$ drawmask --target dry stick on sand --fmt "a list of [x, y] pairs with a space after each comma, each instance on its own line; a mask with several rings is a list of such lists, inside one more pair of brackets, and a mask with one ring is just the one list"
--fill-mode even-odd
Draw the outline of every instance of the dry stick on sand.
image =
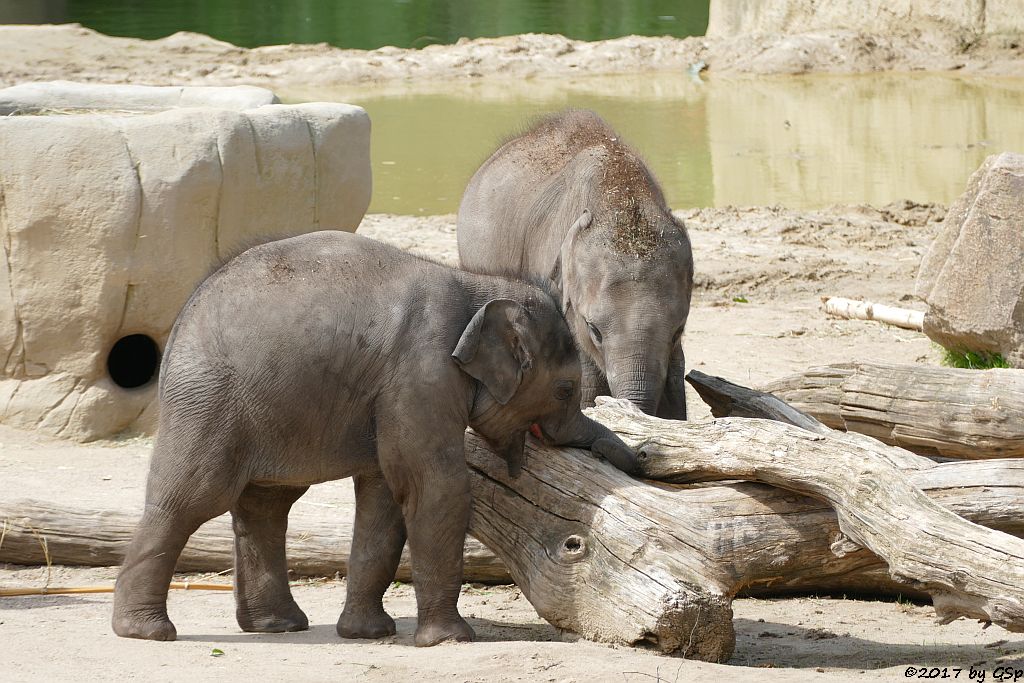
[[671, 422], [647, 416], [621, 402], [603, 402], [592, 415], [638, 446], [644, 474], [656, 480], [681, 483], [733, 479], [760, 481], [825, 500], [834, 508], [845, 538], [832, 543], [838, 555], [862, 545], [889, 562], [891, 576], [929, 592], [941, 623], [964, 616], [998, 624], [1011, 631], [1024, 632], [1024, 540], [977, 525], [934, 503], [898, 470], [890, 453], [876, 451], [830, 435], [814, 434], [785, 425], [760, 420], [726, 418], [701, 426], [701, 442]]
[[973, 370], [915, 365], [848, 363], [815, 368], [768, 383], [763, 389], [833, 428], [867, 434], [886, 443], [909, 449], [921, 454], [970, 459], [1024, 458], [1024, 370], [1008, 369]]
[[907, 329], [918, 331], [923, 331], [923, 312], [889, 306], [870, 302], [853, 300], [839, 297], [823, 298], [826, 312], [831, 315], [842, 318], [851, 319], [872, 320]]
[[[0, 597], [8, 597], [38, 595], [73, 594], [104, 593], [111, 593], [115, 590], [113, 585], [104, 585], [100, 586], [84, 586], [64, 587], [58, 586], [35, 588], [0, 588]], [[169, 588], [173, 590], [205, 590], [226, 591], [233, 590], [233, 584], [218, 584], [183, 582], [171, 582]]]

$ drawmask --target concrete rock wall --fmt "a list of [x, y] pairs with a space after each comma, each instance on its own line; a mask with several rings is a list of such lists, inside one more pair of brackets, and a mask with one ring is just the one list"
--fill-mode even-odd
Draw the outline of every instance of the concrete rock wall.
[[711, 0], [707, 36], [720, 37], [762, 34], [790, 34], [819, 31], [846, 30], [875, 35], [902, 35], [915, 31], [938, 31], [961, 36], [965, 39], [986, 35], [1024, 34], [1024, 0]]
[[212, 107], [239, 111], [269, 104], [276, 104], [280, 102], [273, 92], [264, 88], [249, 86], [217, 87], [213, 86], [165, 86], [113, 85], [56, 81], [23, 83], [0, 90], [0, 115], [35, 113], [48, 110], [105, 110], [156, 111], [185, 107]]
[[135, 389], [118, 386], [108, 373], [108, 357], [115, 342], [134, 333], [148, 336], [162, 349], [177, 313], [199, 281], [218, 264], [246, 246], [275, 238], [323, 229], [356, 230], [370, 200], [369, 119], [361, 108], [340, 104], [266, 105], [243, 111], [188, 107], [154, 114], [112, 115], [9, 116], [0, 118], [0, 233], [4, 254], [0, 268], [0, 422], [79, 440], [98, 438], [147, 422], [155, 393], [155, 380]]

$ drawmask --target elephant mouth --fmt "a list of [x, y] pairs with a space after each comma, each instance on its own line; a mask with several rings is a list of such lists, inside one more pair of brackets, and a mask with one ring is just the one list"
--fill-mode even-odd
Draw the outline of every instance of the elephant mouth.
[[544, 432], [539, 423], [534, 422], [530, 426], [529, 431], [531, 434], [545, 445], [549, 446], [553, 445], [551, 438], [546, 434]]

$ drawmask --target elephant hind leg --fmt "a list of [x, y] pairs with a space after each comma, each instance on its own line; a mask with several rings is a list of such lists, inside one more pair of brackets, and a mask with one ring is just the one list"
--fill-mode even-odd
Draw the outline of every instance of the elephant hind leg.
[[134, 533], [116, 582], [112, 621], [113, 630], [118, 636], [155, 640], [175, 640], [177, 631], [168, 616], [166, 606], [168, 589], [178, 559], [189, 537], [205, 522], [229, 510], [240, 491], [235, 474], [227, 464], [229, 458], [209, 458], [195, 452], [202, 445], [194, 441], [190, 448], [173, 448], [174, 439], [158, 437], [151, 463], [143, 515]]
[[116, 583], [112, 627], [117, 636], [154, 640], [176, 640], [176, 629], [168, 617], [166, 605], [168, 589], [177, 560], [189, 537], [202, 523], [227, 510], [211, 511], [209, 515], [198, 515], [147, 503], [143, 516], [135, 531]]
[[271, 633], [307, 630], [308, 620], [293, 598], [288, 584], [285, 542], [288, 514], [293, 503], [307, 491], [308, 487], [273, 486], [267, 487], [249, 484], [231, 509], [235, 539], [235, 582], [236, 618], [242, 631]]

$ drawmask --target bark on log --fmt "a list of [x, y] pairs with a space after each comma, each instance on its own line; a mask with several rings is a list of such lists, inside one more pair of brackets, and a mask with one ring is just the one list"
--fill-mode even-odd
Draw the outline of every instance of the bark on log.
[[895, 445], [925, 455], [972, 459], [1024, 457], [1024, 370], [1005, 369], [969, 370], [911, 365], [853, 363], [818, 367], [768, 383], [763, 389], [833, 428], [865, 434], [891, 445]]

